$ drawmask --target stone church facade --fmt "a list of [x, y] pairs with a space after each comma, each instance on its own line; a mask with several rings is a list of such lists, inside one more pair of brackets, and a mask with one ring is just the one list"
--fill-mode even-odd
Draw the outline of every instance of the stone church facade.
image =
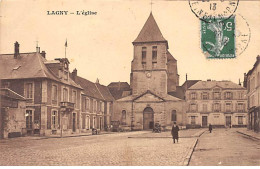
[[172, 56], [168, 50], [168, 41], [163, 36], [152, 14], [151, 13], [138, 36], [133, 42], [134, 52], [134, 56], [132, 61], [130, 79], [130, 88], [129, 95], [117, 100], [114, 105], [114, 110], [113, 121], [119, 121], [121, 125], [128, 126], [133, 130], [143, 130], [152, 129], [155, 123], [160, 123], [163, 128], [170, 128], [174, 122], [177, 122], [180, 126], [185, 125], [185, 101], [173, 95], [178, 92], [177, 91], [179, 84], [179, 76], [177, 72], [177, 60]]

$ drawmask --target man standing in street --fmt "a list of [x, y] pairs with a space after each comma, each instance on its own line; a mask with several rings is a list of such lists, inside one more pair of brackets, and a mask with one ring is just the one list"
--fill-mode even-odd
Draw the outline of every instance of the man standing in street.
[[178, 143], [178, 134], [179, 128], [176, 124], [176, 122], [174, 122], [171, 133], [173, 138], [173, 143], [175, 143], [175, 139], [176, 139]]
[[209, 124], [209, 128], [210, 134], [212, 131], [212, 126], [213, 125]]

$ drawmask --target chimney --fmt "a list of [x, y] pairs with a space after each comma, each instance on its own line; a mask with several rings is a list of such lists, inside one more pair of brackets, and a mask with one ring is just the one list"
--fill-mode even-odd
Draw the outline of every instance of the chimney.
[[244, 75], [243, 87], [247, 88], [247, 74], [245, 72]]
[[40, 53], [40, 47], [37, 46], [36, 48], [36, 52], [39, 53]]
[[239, 84], [241, 87], [240, 77], [239, 79]]
[[186, 82], [188, 77], [187, 74], [186, 72], [186, 74]]
[[19, 55], [19, 43], [16, 41], [14, 44], [14, 57], [16, 60]]
[[207, 79], [207, 81], [211, 81], [211, 79]]
[[75, 80], [77, 76], [77, 69], [75, 68], [72, 73], [72, 78], [75, 82]]
[[46, 58], [46, 52], [44, 51], [42, 51], [41, 54], [43, 58]]
[[97, 77], [96, 82], [98, 85], [99, 83], [99, 79]]

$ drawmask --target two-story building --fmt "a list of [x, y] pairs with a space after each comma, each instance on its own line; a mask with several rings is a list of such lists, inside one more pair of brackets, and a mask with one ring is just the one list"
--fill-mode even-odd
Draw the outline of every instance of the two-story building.
[[69, 59], [63, 58], [52, 60], [46, 60], [46, 54], [43, 50], [40, 54], [40, 50], [37, 46], [37, 52], [25, 53], [19, 53], [19, 43], [16, 41], [15, 46], [14, 54], [0, 54], [0, 79], [1, 88], [7, 88], [26, 98], [26, 108], [25, 112], [26, 122], [26, 134], [39, 134], [44, 135], [57, 134], [61, 132], [79, 132], [80, 127], [79, 123], [80, 115], [80, 96], [82, 90], [81, 86], [75, 83], [69, 76]]
[[111, 116], [113, 111], [113, 103], [114, 99], [110, 92], [109, 91], [108, 87], [100, 84], [98, 78], [96, 82], [97, 83], [94, 83], [77, 75], [77, 71], [78, 70], [74, 69], [71, 75], [72, 79], [74, 79], [76, 83], [82, 86], [83, 90], [81, 93], [81, 124], [80, 122], [81, 130], [82, 132], [86, 132], [91, 129], [95, 128], [96, 129], [105, 130], [109, 129], [111, 120]]
[[205, 81], [199, 81], [186, 90], [186, 104], [187, 110], [186, 114], [187, 118], [186, 117], [187, 128], [206, 127], [210, 124], [216, 127], [227, 127], [231, 126], [236, 127], [245, 127], [247, 124], [247, 114], [246, 112], [247, 108], [246, 89], [243, 87], [230, 81], [214, 81], [209, 80]]
[[246, 75], [247, 85], [246, 83], [247, 88], [248, 106], [248, 129], [255, 130], [253, 131], [259, 132], [260, 130], [260, 63], [260, 56], [257, 56], [256, 62], [255, 63], [253, 67]]

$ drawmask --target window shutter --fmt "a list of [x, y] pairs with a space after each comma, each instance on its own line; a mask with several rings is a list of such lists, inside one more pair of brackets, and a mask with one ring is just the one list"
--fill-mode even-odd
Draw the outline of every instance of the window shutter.
[[221, 103], [219, 103], [219, 112], [221, 112]]
[[232, 113], [233, 111], [233, 103], [231, 103], [231, 108], [230, 109]]

